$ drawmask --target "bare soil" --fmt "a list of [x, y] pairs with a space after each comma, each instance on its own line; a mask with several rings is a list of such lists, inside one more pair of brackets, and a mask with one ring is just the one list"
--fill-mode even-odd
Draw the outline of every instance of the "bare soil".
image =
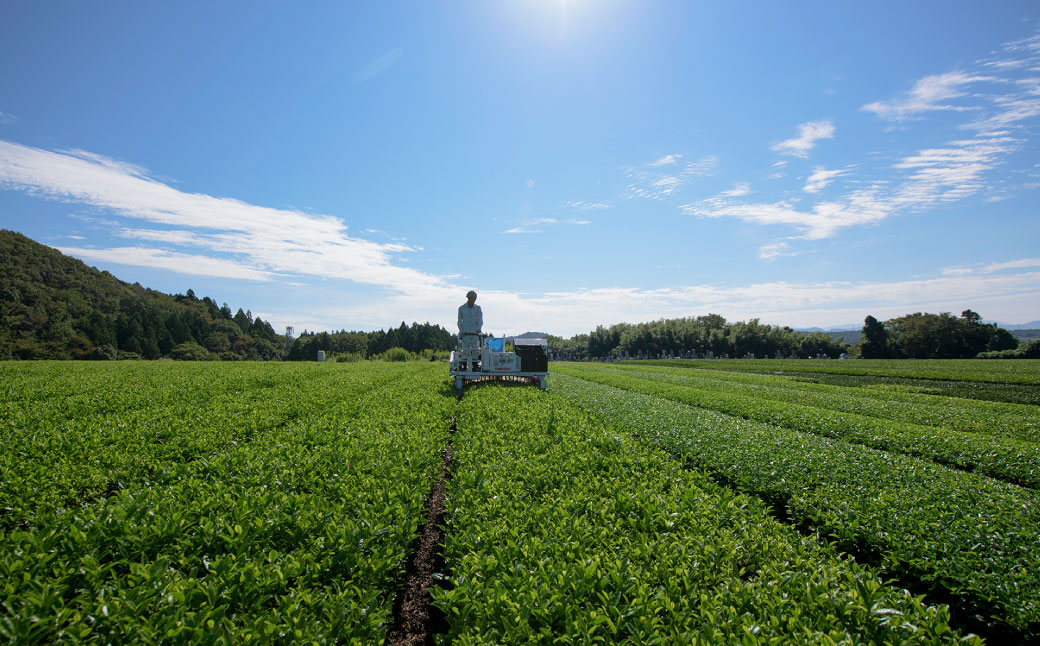
[[[448, 443], [443, 453], [443, 460], [438, 477], [424, 506], [426, 518], [410, 548], [404, 576], [394, 604], [392, 625], [385, 643], [389, 646], [407, 645], [412, 646], [431, 645], [435, 642], [432, 636], [447, 629], [446, 621], [441, 611], [433, 606], [430, 588], [435, 585], [434, 574], [443, 573], [444, 565], [443, 551], [445, 510], [445, 490], [451, 479], [452, 439], [450, 434]], [[448, 432], [455, 433], [454, 420]]]

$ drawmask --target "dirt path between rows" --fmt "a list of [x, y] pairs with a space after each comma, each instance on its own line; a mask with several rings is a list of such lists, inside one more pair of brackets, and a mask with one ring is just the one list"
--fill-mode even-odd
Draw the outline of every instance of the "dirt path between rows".
[[443, 552], [445, 509], [445, 490], [452, 477], [451, 468], [453, 449], [453, 435], [457, 427], [453, 418], [449, 431], [449, 436], [438, 477], [425, 504], [426, 520], [419, 530], [419, 535], [410, 546], [403, 582], [394, 603], [392, 624], [385, 642], [386, 646], [415, 646], [430, 645], [434, 644], [433, 635], [447, 628], [442, 612], [433, 606], [430, 588], [435, 585], [433, 575], [444, 570]]

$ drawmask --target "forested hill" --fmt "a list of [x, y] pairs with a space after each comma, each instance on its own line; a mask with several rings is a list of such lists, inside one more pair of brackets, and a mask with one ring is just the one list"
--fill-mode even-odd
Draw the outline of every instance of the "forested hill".
[[239, 309], [234, 315], [227, 304], [219, 305], [209, 297], [198, 299], [190, 289], [183, 295], [173, 296], [125, 282], [15, 232], [0, 229], [0, 359], [50, 359], [185, 358], [262, 359], [281, 358], [285, 342], [268, 323]]

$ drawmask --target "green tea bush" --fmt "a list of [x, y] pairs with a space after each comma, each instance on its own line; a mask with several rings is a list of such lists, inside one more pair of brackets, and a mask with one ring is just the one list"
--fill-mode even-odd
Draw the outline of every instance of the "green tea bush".
[[1040, 492], [913, 458], [811, 433], [753, 421], [556, 373], [549, 390], [593, 412], [623, 430], [669, 451], [688, 467], [738, 490], [761, 497], [792, 523], [832, 542], [835, 547], [881, 566], [884, 575], [950, 604], [958, 616], [1019, 642], [1040, 639], [1040, 571], [1036, 566], [1035, 549], [1040, 543]]
[[[295, 405], [297, 413], [239, 440], [215, 445], [192, 459], [156, 462], [151, 472], [128, 479], [125, 487], [84, 505], [40, 512], [30, 526], [0, 531], [0, 641], [8, 643], [153, 644], [157, 643], [262, 644], [370, 644], [384, 641], [401, 566], [422, 518], [422, 505], [438, 472], [454, 402], [442, 372], [427, 364], [389, 366], [368, 363], [330, 368], [303, 363], [272, 378], [269, 364], [244, 364], [253, 380], [273, 387], [263, 400], [285, 390], [289, 397], [272, 411]], [[206, 393], [216, 373], [198, 369], [214, 365], [172, 363], [142, 365], [194, 369], [175, 398]], [[172, 397], [158, 384], [143, 387], [161, 401]], [[45, 382], [41, 390], [47, 394], [61, 390]], [[239, 365], [220, 366], [234, 375]], [[209, 422], [218, 426], [229, 421], [215, 418]], [[74, 393], [80, 384], [67, 384]]]
[[451, 585], [434, 593], [451, 627], [441, 642], [461, 645], [534, 643], [573, 644], [723, 644], [979, 643], [950, 629], [946, 608], [926, 605], [905, 591], [885, 584], [874, 571], [847, 560], [771, 518], [761, 501], [721, 488], [651, 446], [614, 429], [561, 399], [527, 387], [513, 388], [496, 384], [470, 390], [461, 402], [454, 437], [453, 476], [448, 493], [451, 504], [445, 549]]
[[801, 393], [785, 400], [757, 398], [729, 385], [693, 382], [669, 375], [638, 375], [632, 372], [607, 371], [594, 365], [578, 369], [571, 366], [557, 368], [556, 372], [721, 412], [726, 414], [844, 440], [877, 448], [930, 459], [938, 463], [980, 472], [993, 477], [1036, 489], [1040, 487], [1040, 443], [1012, 438], [985, 436], [948, 428], [943, 429], [808, 405], [814, 398]]

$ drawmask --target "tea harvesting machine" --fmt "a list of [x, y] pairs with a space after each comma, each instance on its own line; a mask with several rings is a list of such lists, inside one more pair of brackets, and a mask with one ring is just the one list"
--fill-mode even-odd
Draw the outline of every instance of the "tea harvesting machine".
[[548, 355], [546, 338], [513, 337], [513, 352], [505, 351], [505, 338], [495, 338], [479, 333], [477, 347], [460, 347], [451, 353], [449, 360], [449, 376], [453, 378], [458, 395], [461, 399], [464, 385], [474, 382], [489, 381], [523, 381], [538, 385], [540, 389], [545, 390], [548, 371]]

